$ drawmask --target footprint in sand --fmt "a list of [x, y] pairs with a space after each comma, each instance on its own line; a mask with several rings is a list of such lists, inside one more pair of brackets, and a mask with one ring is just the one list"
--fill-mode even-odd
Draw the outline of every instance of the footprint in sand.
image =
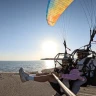
[[0, 80], [4, 79], [4, 77], [3, 79], [1, 73], [0, 75]]

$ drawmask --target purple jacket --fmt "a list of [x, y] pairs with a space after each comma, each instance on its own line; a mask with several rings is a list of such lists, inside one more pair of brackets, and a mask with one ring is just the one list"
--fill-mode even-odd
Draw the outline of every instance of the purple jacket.
[[81, 74], [78, 69], [72, 69], [69, 74], [62, 74], [62, 76], [61, 77], [65, 79], [72, 80], [76, 80], [78, 79], [82, 81], [85, 79], [81, 76], [80, 77]]

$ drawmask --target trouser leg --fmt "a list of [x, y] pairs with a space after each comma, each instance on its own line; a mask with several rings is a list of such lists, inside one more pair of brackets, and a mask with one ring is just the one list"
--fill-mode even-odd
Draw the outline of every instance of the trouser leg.
[[[61, 89], [60, 85], [56, 82], [55, 83], [53, 82], [49, 82], [52, 87], [55, 91], [61, 95], [65, 94], [66, 93], [62, 90]], [[65, 86], [69, 87], [68, 84], [69, 86], [68, 80], [59, 79], [61, 80], [59, 81], [62, 81], [65, 85]]]
[[80, 88], [80, 86], [86, 82], [87, 80], [84, 76], [85, 80], [84, 81], [78, 80], [73, 83], [72, 90], [73, 93], [76, 94], [79, 92]]
[[55, 91], [61, 95], [65, 94], [63, 93], [65, 92], [61, 92], [61, 88], [59, 84], [57, 83], [49, 82], [52, 87]]

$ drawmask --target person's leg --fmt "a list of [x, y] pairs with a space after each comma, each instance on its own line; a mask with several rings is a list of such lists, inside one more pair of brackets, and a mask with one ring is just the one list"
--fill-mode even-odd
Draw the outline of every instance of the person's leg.
[[[60, 87], [58, 83], [56, 84], [56, 80], [54, 78], [53, 75], [48, 74], [48, 75], [41, 75], [41, 76], [31, 75], [31, 76], [23, 71], [23, 68], [20, 68], [19, 72], [20, 78], [22, 82], [25, 82], [30, 80], [37, 81], [37, 82], [46, 82], [46, 81], [49, 81], [53, 89], [55, 89], [56, 92], [57, 92], [54, 96], [61, 96], [64, 93], [60, 91]], [[57, 94], [57, 93], [60, 93], [60, 94]], [[40, 75], [40, 74], [39, 75]], [[56, 84], [56, 85], [55, 84]]]
[[[62, 82], [68, 89], [69, 87], [69, 80], [65, 79], [63, 79]], [[60, 88], [62, 93], [65, 93], [63, 89], [61, 88]]]
[[[54, 84], [54, 82], [50, 82], [50, 84], [52, 87], [56, 92], [56, 94], [52, 96], [63, 96], [61, 95], [65, 94], [64, 89], [63, 91], [59, 84], [55, 82]], [[69, 80], [64, 79], [60, 79], [60, 82], [61, 80], [63, 84], [68, 88], [69, 88]]]
[[76, 94], [79, 92], [80, 88], [81, 85], [85, 83], [86, 83], [87, 79], [84, 77], [85, 80], [84, 81], [78, 80], [73, 83], [72, 90], [73, 93]]
[[[34, 81], [41, 82], [46, 82], [47, 81], [54, 82], [55, 80], [53, 76], [53, 75], [48, 74], [48, 75], [35, 76], [34, 79]], [[31, 80], [30, 78], [29, 80]]]
[[38, 76], [34, 75], [36, 76], [32, 75], [31, 76], [23, 71], [23, 68], [20, 68], [19, 73], [21, 81], [24, 82], [31, 80], [39, 82], [46, 82], [47, 81], [52, 82], [56, 81], [53, 76], [54, 75], [50, 75], [52, 74]]
[[47, 75], [50, 73], [37, 73], [36, 76]]
[[48, 75], [50, 73], [37, 73], [35, 74], [28, 74], [31, 76], [39, 76], [44, 75]]
[[61, 96], [65, 93], [63, 92], [61, 92], [60, 88], [61, 90], [61, 88], [59, 84], [55, 82], [56, 83], [52, 82], [49, 82], [51, 86], [56, 92], [56, 94], [52, 96]]

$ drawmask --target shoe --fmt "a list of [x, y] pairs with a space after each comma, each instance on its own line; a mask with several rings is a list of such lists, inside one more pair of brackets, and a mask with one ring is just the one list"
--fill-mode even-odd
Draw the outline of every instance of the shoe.
[[62, 96], [58, 93], [54, 94], [56, 95], [51, 95], [54, 96]]
[[24, 82], [28, 81], [28, 79], [29, 75], [23, 71], [23, 68], [20, 68], [19, 71], [20, 78], [22, 82]]

